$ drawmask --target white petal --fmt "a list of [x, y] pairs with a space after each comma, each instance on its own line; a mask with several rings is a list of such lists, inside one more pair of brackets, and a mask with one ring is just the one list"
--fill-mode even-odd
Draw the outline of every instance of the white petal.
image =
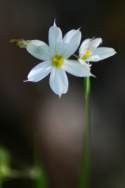
[[89, 47], [91, 40], [92, 39], [85, 39], [82, 43], [79, 50], [79, 56], [82, 57], [85, 53], [86, 51]]
[[84, 62], [82, 62], [82, 64], [78, 62], [80, 61], [70, 60], [66, 60], [64, 69], [69, 73], [75, 76], [80, 77], [87, 77], [91, 76], [90, 67], [90, 65]]
[[77, 49], [80, 43], [81, 39], [81, 32], [78, 30], [70, 30], [64, 37], [63, 41], [64, 43], [64, 54], [65, 58], [67, 58], [71, 56], [73, 53], [74, 55], [74, 53]]
[[[64, 37], [63, 40], [65, 43], [70, 43], [71, 41], [73, 36], [76, 34], [76, 32], [80, 32], [79, 30], [75, 30], [75, 29], [73, 29], [67, 32]], [[78, 33], [77, 34], [78, 34]]]
[[45, 60], [45, 61], [50, 59], [50, 51], [48, 45], [42, 41], [38, 40], [31, 40], [28, 44], [26, 48], [29, 53], [36, 58], [40, 59], [41, 60]]
[[60, 28], [56, 26], [55, 22], [54, 21], [54, 25], [50, 27], [49, 32], [49, 44], [51, 49], [51, 53], [54, 54], [56, 54], [56, 49], [58, 49], [59, 44], [62, 43], [62, 32]]
[[88, 58], [87, 61], [96, 62], [97, 62], [104, 59], [108, 58], [116, 54], [116, 51], [112, 48], [102, 47], [100, 47], [96, 49], [95, 50], [93, 53], [93, 55]]
[[51, 62], [42, 62], [44, 63], [40, 63], [33, 68], [28, 75], [28, 81], [37, 82], [41, 80], [47, 76], [50, 72], [52, 68], [51, 64], [49, 63]]
[[92, 39], [90, 42], [89, 48], [92, 50], [97, 48], [102, 42], [102, 38], [95, 38], [97, 39]]
[[63, 41], [61, 42], [57, 42], [56, 45], [56, 50], [54, 50], [56, 51], [52, 50], [52, 56], [55, 55], [55, 54], [65, 56], [63, 55], [64, 53], [64, 46]]
[[50, 75], [50, 81], [49, 79], [50, 86], [52, 90], [55, 94], [59, 95], [60, 98], [62, 96], [60, 95], [67, 93], [68, 89], [68, 79], [66, 74], [64, 70], [62, 69], [57, 69], [53, 68]]

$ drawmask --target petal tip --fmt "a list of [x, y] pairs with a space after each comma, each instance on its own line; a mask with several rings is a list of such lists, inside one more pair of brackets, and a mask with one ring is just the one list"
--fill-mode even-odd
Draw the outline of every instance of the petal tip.
[[112, 50], [111, 55], [111, 56], [115, 56], [113, 55], [117, 54], [117, 51], [113, 48], [109, 48]]
[[31, 81], [27, 79], [28, 80], [23, 80], [24, 83], [29, 82]]
[[91, 73], [90, 76], [94, 78], [96, 78], [96, 76], [95, 75]]
[[53, 26], [56, 27], [57, 26], [56, 23], [56, 17], [54, 20]]
[[60, 100], [62, 98], [62, 94], [60, 94], [58, 96]]
[[103, 39], [101, 37], [97, 38], [100, 40], [100, 44], [104, 43], [103, 42]]
[[117, 52], [114, 48], [114, 55], [118, 53]]
[[80, 26], [77, 30], [81, 32], [81, 28]]

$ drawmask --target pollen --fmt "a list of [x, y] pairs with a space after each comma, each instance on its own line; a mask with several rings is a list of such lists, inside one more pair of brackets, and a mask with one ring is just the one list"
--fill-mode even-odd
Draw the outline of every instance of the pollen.
[[63, 57], [59, 55], [55, 55], [52, 59], [52, 63], [56, 68], [60, 68], [63, 64], [64, 62], [64, 58]]
[[91, 54], [91, 50], [89, 49], [88, 48], [82, 57], [83, 58], [81, 59], [85, 61]]

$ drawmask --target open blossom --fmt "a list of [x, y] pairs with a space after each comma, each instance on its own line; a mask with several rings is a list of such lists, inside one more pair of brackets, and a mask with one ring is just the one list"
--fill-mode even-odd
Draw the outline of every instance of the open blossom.
[[48, 37], [49, 45], [48, 45], [42, 41], [38, 40], [31, 40], [31, 41], [27, 43], [26, 48], [29, 53], [36, 58], [43, 61], [37, 65], [29, 72], [27, 81], [36, 82], [40, 81], [48, 75], [50, 74], [49, 83], [50, 87], [54, 93], [60, 96], [63, 94], [67, 93], [68, 89], [68, 80], [66, 72], [78, 77], [87, 77], [91, 76], [90, 69], [90, 65], [84, 62], [83, 64], [79, 63], [79, 61], [75, 60], [69, 60], [68, 58], [74, 54], [78, 48], [80, 44], [81, 38], [81, 32], [78, 30], [73, 29], [68, 32], [67, 33], [64, 37], [63, 39], [62, 34], [62, 32], [60, 28], [56, 26], [55, 22], [54, 25], [50, 27]]
[[102, 39], [101, 38], [98, 38], [94, 39], [87, 39], [83, 41], [80, 47], [79, 52], [79, 60], [81, 63], [88, 62], [97, 62], [101, 60], [105, 59], [112, 56], [116, 54], [116, 52], [113, 48], [103, 47], [97, 47], [102, 43]]

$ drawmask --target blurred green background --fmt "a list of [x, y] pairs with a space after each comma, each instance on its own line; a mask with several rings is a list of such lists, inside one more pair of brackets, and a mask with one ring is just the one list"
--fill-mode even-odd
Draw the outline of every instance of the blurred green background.
[[[118, 54], [109, 59], [94, 64], [92, 69], [97, 78], [92, 78], [91, 107], [91, 139], [92, 151], [91, 153], [92, 165], [91, 188], [124, 188], [125, 186], [125, 97], [125, 10], [125, 1], [121, 0], [89, 0], [91, 1], [79, 0], [75, 1], [67, 0], [60, 1], [56, 0], [0, 0], [0, 39], [1, 43], [0, 48], [0, 81], [1, 85], [0, 92], [0, 145], [5, 147], [10, 153], [12, 157], [12, 168], [19, 169], [24, 169], [33, 165], [34, 149], [35, 148], [38, 158], [42, 161], [48, 176], [50, 188], [76, 188], [79, 174], [79, 164], [82, 147], [82, 131], [84, 116], [83, 106], [84, 108], [82, 88], [82, 79], [76, 78], [69, 76], [70, 82], [69, 92], [60, 99], [52, 93], [49, 87], [47, 78], [40, 82], [35, 84], [31, 83], [23, 83], [32, 67], [40, 62], [29, 55], [25, 50], [17, 48], [15, 45], [8, 43], [11, 38], [40, 39], [47, 42], [48, 38], [48, 30], [55, 18], [58, 25], [61, 27], [64, 33], [73, 28], [80, 28], [83, 33], [83, 39], [89, 37], [103, 37], [103, 46], [114, 47]], [[4, 184], [4, 188], [25, 187], [30, 188], [34, 186], [33, 181], [27, 178], [23, 179], [19, 178], [15, 180], [7, 180]]]

